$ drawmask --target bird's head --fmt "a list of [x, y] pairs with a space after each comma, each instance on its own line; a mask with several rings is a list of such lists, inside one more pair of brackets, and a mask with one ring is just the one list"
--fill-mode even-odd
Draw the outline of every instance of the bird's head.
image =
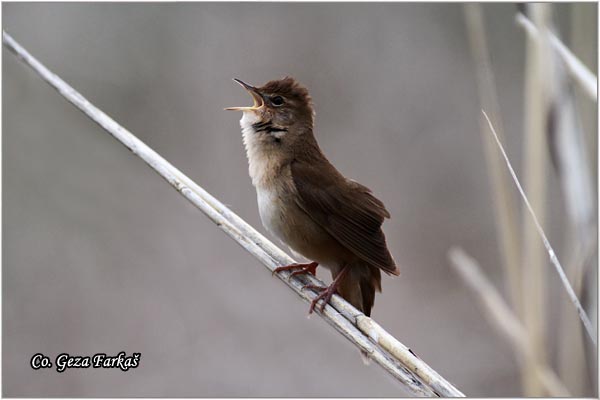
[[241, 122], [243, 131], [250, 130], [253, 134], [262, 136], [261, 141], [279, 143], [296, 140], [294, 138], [308, 131], [312, 131], [314, 115], [312, 100], [307, 89], [290, 76], [283, 79], [270, 81], [261, 87], [255, 87], [237, 79], [233, 79], [247, 90], [253, 99], [253, 105], [245, 107], [230, 107], [225, 110], [235, 110], [244, 112]]

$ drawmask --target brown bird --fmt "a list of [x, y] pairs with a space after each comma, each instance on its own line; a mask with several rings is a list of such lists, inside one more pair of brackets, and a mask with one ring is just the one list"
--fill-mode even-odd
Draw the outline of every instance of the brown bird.
[[293, 250], [314, 262], [279, 267], [274, 271], [293, 270], [292, 275], [314, 273], [318, 264], [331, 270], [333, 281], [328, 287], [306, 286], [321, 292], [310, 305], [309, 314], [313, 311], [318, 301], [322, 299], [321, 312], [335, 292], [369, 317], [374, 302], [375, 292], [381, 290], [381, 270], [389, 274], [399, 275], [399, 270], [387, 248], [385, 236], [381, 228], [383, 221], [390, 216], [383, 203], [374, 196], [368, 188], [343, 176], [328, 160], [320, 149], [313, 132], [315, 115], [312, 100], [306, 88], [289, 76], [281, 80], [273, 80], [260, 87], [254, 87], [236, 79], [252, 96], [254, 103], [251, 107], [231, 107], [226, 109], [244, 111], [240, 123], [249, 164], [249, 173], [257, 192], [258, 207], [263, 226]]

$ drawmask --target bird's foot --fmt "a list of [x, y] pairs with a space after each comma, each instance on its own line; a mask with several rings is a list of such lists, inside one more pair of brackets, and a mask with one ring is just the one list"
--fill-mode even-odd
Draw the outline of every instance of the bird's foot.
[[296, 263], [290, 265], [278, 267], [273, 270], [273, 275], [282, 271], [296, 270], [289, 275], [288, 279], [294, 276], [304, 274], [312, 274], [314, 277], [316, 274], [316, 269], [319, 263], [315, 262], [311, 262], [306, 264]]
[[332, 283], [328, 286], [324, 287], [318, 285], [310, 284], [304, 285], [302, 289], [312, 289], [316, 291], [320, 292], [312, 301], [309, 310], [309, 315], [313, 312], [319, 300], [323, 299], [323, 302], [320, 307], [320, 311], [323, 312], [326, 305], [331, 299], [334, 294], [337, 293], [337, 288], [344, 275], [345, 275], [349, 267], [345, 266], [335, 278]]
[[317, 285], [310, 284], [304, 285], [302, 289], [312, 289], [320, 292], [312, 301], [309, 310], [309, 314], [312, 314], [320, 299], [324, 300], [320, 307], [320, 311], [323, 312], [326, 304], [330, 301], [331, 297], [337, 292], [337, 288], [334, 286], [338, 286], [332, 283], [331, 285], [324, 287]]

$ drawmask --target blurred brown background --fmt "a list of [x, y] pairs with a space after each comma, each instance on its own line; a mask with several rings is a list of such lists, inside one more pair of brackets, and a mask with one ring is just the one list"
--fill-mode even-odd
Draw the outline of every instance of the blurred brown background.
[[[504, 281], [494, 227], [493, 208], [478, 122], [480, 106], [461, 4], [232, 4], [3, 3], [3, 28], [58, 75], [261, 231], [254, 191], [247, 173], [237, 114], [223, 111], [223, 107], [250, 103], [250, 99], [230, 78], [237, 77], [258, 85], [290, 73], [309, 88], [317, 108], [316, 134], [327, 156], [344, 174], [369, 186], [385, 203], [393, 216], [384, 226], [390, 247], [403, 272], [398, 279], [383, 278], [384, 293], [377, 297], [373, 317], [469, 396], [518, 396], [521, 392], [517, 363], [510, 347], [485, 320], [478, 303], [447, 264], [446, 253], [451, 245], [461, 245], [481, 262], [487, 275], [501, 288]], [[357, 350], [318, 317], [306, 319], [307, 306], [146, 166], [3, 49], [3, 396], [404, 396], [404, 390], [376, 365], [363, 366]], [[524, 33], [514, 22], [515, 4], [484, 5], [488, 36], [506, 134], [507, 149], [519, 174], [523, 124]], [[92, 355], [97, 352], [116, 354], [121, 351], [142, 353], [140, 368], [123, 373], [115, 370], [32, 371], [28, 363], [34, 353]], [[548, 232], [561, 257], [563, 250], [564, 202], [554, 173], [549, 170]], [[568, 38], [573, 7], [584, 7], [596, 25], [596, 5], [556, 4], [553, 13], [560, 33]], [[548, 281], [555, 295], [565, 301], [554, 271]], [[592, 396], [595, 389], [591, 385], [574, 394]], [[550, 307], [550, 321], [555, 323], [557, 308]], [[550, 329], [550, 348], [557, 340]]]

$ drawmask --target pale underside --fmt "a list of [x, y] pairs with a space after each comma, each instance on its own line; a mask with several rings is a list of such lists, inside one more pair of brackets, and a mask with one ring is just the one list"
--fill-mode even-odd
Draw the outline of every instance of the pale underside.
[[249, 164], [249, 174], [256, 189], [258, 208], [262, 224], [267, 230], [290, 248], [295, 253], [311, 261], [315, 261], [332, 271], [335, 276], [341, 267], [340, 254], [345, 254], [348, 262], [353, 261], [356, 257], [316, 223], [294, 202], [295, 189], [289, 166], [285, 166], [275, 153], [266, 153], [251, 125], [259, 120], [253, 112], [244, 112], [240, 123]]

